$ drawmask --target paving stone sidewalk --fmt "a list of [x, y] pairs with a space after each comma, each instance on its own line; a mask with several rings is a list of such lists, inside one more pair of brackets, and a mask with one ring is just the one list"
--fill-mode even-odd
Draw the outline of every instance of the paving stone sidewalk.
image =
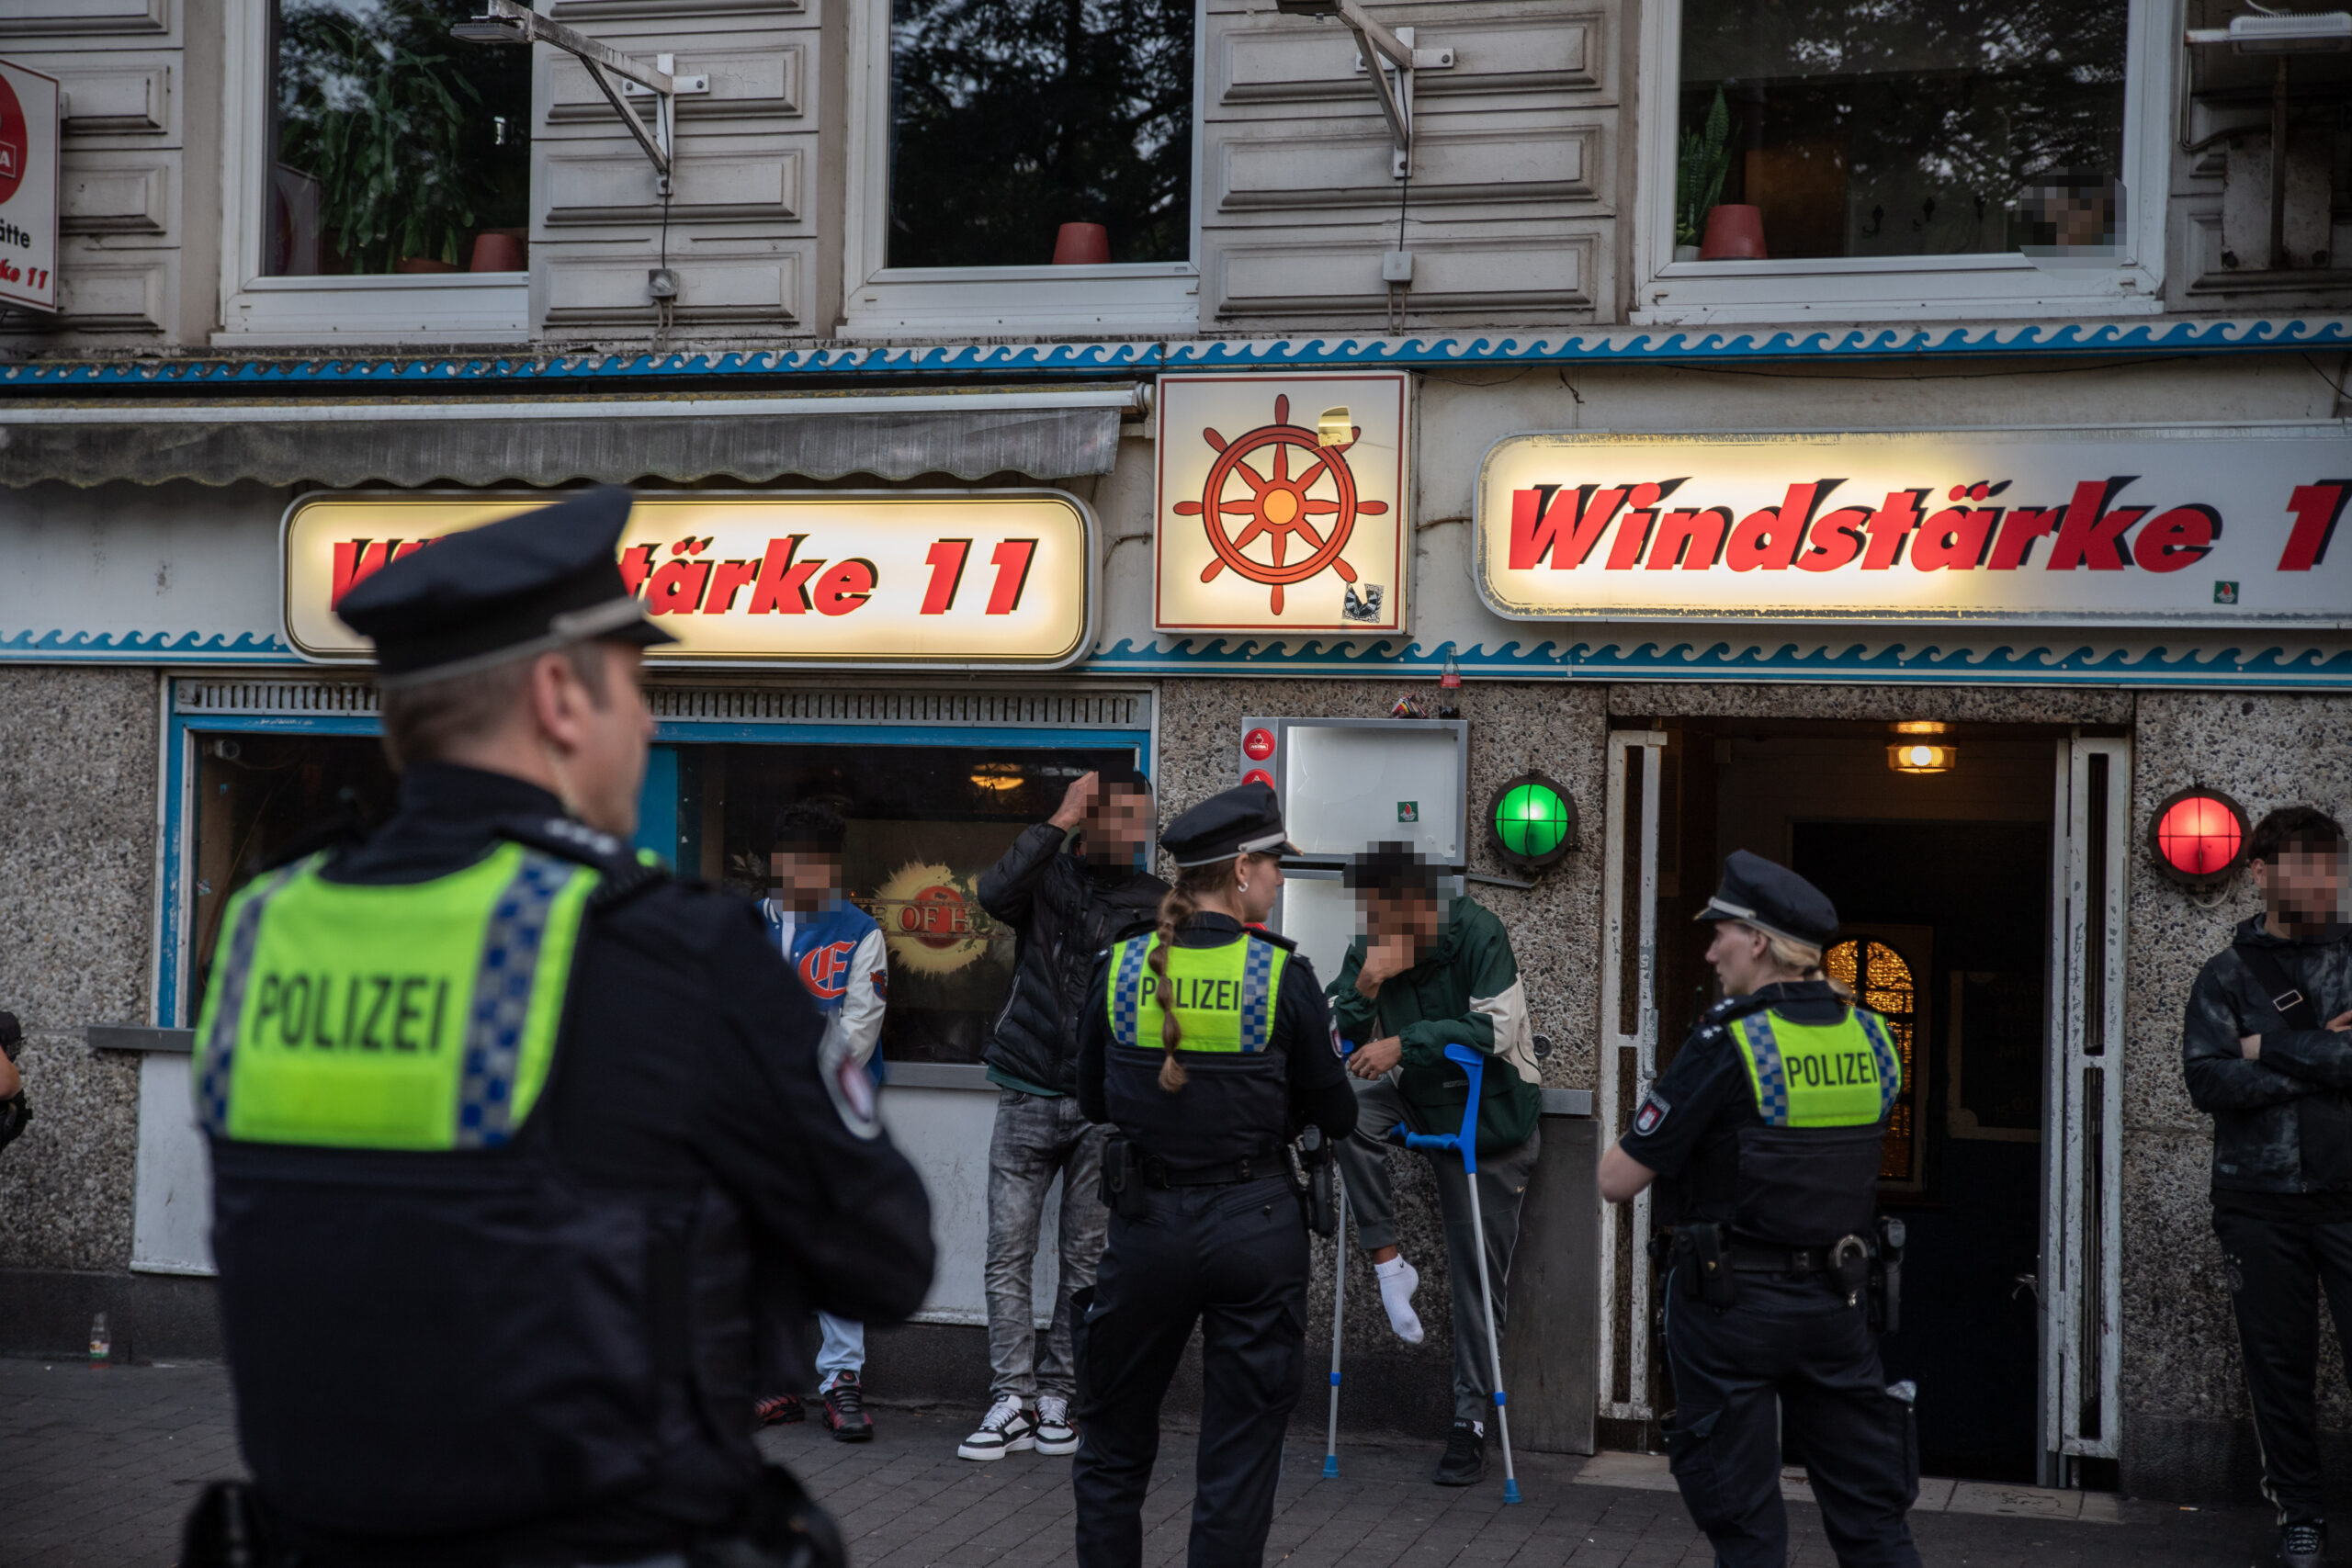
[[[89, 1367], [0, 1359], [0, 1568], [170, 1568], [180, 1517], [204, 1481], [239, 1473], [224, 1375], [219, 1366]], [[1436, 1446], [1354, 1441], [1344, 1447], [1340, 1478], [1322, 1480], [1320, 1438], [1306, 1436], [1290, 1444], [1267, 1560], [1284, 1568], [1470, 1568], [1706, 1565], [1713, 1558], [1672, 1491], [1578, 1482], [1581, 1459], [1521, 1455], [1522, 1506], [1503, 1507], [1498, 1481], [1459, 1492], [1428, 1483]], [[1072, 1562], [1069, 1461], [1023, 1453], [989, 1465], [958, 1461], [953, 1450], [977, 1412], [879, 1408], [876, 1442], [841, 1445], [814, 1425], [770, 1429], [760, 1440], [770, 1455], [791, 1465], [842, 1519], [857, 1568], [980, 1568], [1001, 1562], [1025, 1568], [1058, 1568]], [[2113, 1523], [1915, 1512], [1914, 1530], [1929, 1568], [2253, 1568], [2268, 1550], [2267, 1518], [2251, 1510], [2177, 1508], [2124, 1499]], [[1191, 1433], [1170, 1432], [1146, 1512], [1146, 1562], [1182, 1562], [1191, 1491]], [[1793, 1565], [1833, 1565], [1814, 1506], [1792, 1503]], [[1640, 1479], [1623, 1465], [1595, 1472]]]

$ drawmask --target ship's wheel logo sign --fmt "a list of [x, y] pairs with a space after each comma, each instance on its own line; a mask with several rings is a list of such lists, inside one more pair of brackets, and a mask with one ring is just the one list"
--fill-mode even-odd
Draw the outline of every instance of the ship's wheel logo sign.
[[1288, 396], [1275, 397], [1272, 421], [1228, 441], [1215, 428], [1204, 428], [1203, 438], [1218, 455], [1209, 469], [1200, 501], [1179, 501], [1172, 508], [1179, 516], [1200, 517], [1215, 557], [1200, 572], [1202, 582], [1212, 582], [1227, 570], [1270, 589], [1272, 613], [1283, 613], [1285, 587], [1306, 581], [1329, 569], [1351, 585], [1358, 574], [1342, 557], [1360, 515], [1385, 514], [1387, 502], [1362, 500], [1345, 455], [1361, 436], [1361, 427], [1351, 426], [1346, 442], [1326, 446], [1315, 429], [1290, 423]]

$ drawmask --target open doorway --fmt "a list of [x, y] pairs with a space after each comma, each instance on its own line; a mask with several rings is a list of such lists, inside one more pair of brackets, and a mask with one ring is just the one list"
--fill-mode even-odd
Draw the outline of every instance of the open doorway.
[[[2120, 1023], [2102, 980], [2120, 964], [2120, 863], [2113, 854], [2128, 770], [2128, 743], [2041, 726], [1951, 725], [1923, 741], [1883, 723], [1664, 718], [1612, 737], [1609, 963], [1602, 1104], [1628, 1108], [1716, 996], [1696, 914], [1712, 891], [1723, 855], [1742, 847], [1793, 867], [1829, 894], [1844, 922], [1827, 958], [1831, 971], [1887, 1018], [1905, 1061], [1905, 1090], [1891, 1121], [1880, 1196], [1910, 1229], [1902, 1330], [1883, 1346], [1888, 1377], [1917, 1382], [1922, 1468], [1929, 1473], [2018, 1483], [2097, 1483], [2110, 1461], [2113, 1264], [2105, 1131], [2114, 1086], [2098, 1053]], [[1672, 1400], [1637, 1266], [1611, 1280], [1627, 1332], [1613, 1356], [1614, 1416], [1656, 1421]], [[1662, 1192], [1659, 1211], [1615, 1220], [1616, 1256], [1636, 1260], [1646, 1231], [1675, 1219]], [[1928, 771], [1892, 750], [1914, 742], [1939, 749]]]

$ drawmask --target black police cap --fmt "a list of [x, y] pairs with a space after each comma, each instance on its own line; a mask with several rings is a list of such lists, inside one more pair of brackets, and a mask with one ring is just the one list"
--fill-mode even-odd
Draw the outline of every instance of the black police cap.
[[1840, 921], [1832, 901], [1808, 881], [1784, 867], [1743, 849], [1727, 856], [1720, 886], [1695, 918], [1700, 920], [1737, 920], [1814, 947], [1826, 947], [1834, 938]]
[[375, 642], [379, 684], [393, 687], [451, 676], [592, 638], [655, 646], [677, 639], [650, 623], [621, 577], [616, 552], [632, 504], [628, 491], [601, 486], [482, 527], [458, 533], [381, 568], [352, 589], [335, 608], [345, 624]]
[[1222, 792], [1177, 817], [1162, 832], [1159, 843], [1180, 867], [1202, 866], [1246, 853], [1297, 854], [1295, 847], [1287, 842], [1279, 803], [1272, 787], [1253, 782]]

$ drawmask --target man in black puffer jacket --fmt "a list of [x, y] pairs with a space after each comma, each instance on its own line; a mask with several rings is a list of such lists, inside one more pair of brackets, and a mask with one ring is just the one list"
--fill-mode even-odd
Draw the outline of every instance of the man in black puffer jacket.
[[[1154, 827], [1149, 782], [1134, 770], [1106, 771], [1075, 780], [1052, 818], [1025, 830], [978, 886], [981, 907], [1019, 933], [1014, 978], [984, 1057], [1000, 1096], [991, 1142], [986, 1281], [992, 1382], [989, 1412], [957, 1450], [964, 1459], [988, 1461], [1022, 1449], [1065, 1456], [1079, 1447], [1069, 1406], [1076, 1385], [1071, 1343], [1073, 1293], [1093, 1282], [1108, 1220], [1099, 1190], [1103, 1129], [1087, 1122], [1075, 1099], [1077, 1040], [1096, 956], [1114, 941], [1153, 923], [1167, 886], [1140, 866]], [[1032, 1280], [1044, 1204], [1056, 1174], [1063, 1176], [1058, 1289], [1043, 1366], [1037, 1365]]]
[[2282, 1568], [2317, 1568], [2326, 1558], [2316, 1404], [2318, 1298], [2323, 1287], [2334, 1309], [2340, 1340], [2352, 1338], [2352, 931], [2346, 925], [2346, 837], [2339, 824], [2312, 807], [2271, 811], [2254, 829], [2248, 863], [2266, 910], [2238, 925], [2233, 946], [2207, 962], [2191, 989], [2185, 1027], [2184, 1065], [2190, 1098], [2214, 1119], [2213, 1222], [2225, 1258], [2263, 1464], [2263, 1488], [2278, 1511]]

